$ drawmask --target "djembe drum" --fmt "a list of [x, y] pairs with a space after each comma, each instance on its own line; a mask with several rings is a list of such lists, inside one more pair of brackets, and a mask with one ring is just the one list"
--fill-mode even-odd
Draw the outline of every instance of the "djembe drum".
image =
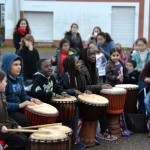
[[58, 110], [59, 112], [60, 113], [57, 121], [60, 122], [64, 123], [63, 124], [68, 126], [69, 125], [70, 127], [70, 122], [72, 122], [75, 114], [76, 104], [77, 100], [76, 97], [72, 96], [62, 99], [58, 99], [54, 98], [50, 101], [53, 102], [50, 104], [54, 105]]
[[105, 97], [109, 100], [109, 104], [106, 112], [107, 114], [107, 125], [108, 129], [112, 132], [111, 133], [119, 138], [121, 137], [120, 119], [120, 114], [123, 113], [124, 103], [125, 105], [126, 94], [126, 90], [122, 88], [115, 88], [115, 87], [111, 89], [102, 89], [100, 93], [101, 93], [101, 95]]
[[57, 118], [59, 114], [58, 110], [54, 107], [48, 104], [45, 103], [41, 103], [43, 104], [31, 106], [27, 106], [24, 111], [24, 113], [28, 118], [30, 122], [30, 124], [34, 126], [35, 125], [39, 125], [46, 124], [55, 123]]
[[95, 137], [96, 121], [100, 119], [101, 115], [103, 115], [108, 105], [108, 100], [105, 98], [101, 96], [93, 94], [83, 94], [78, 96], [79, 104], [79, 112], [81, 116], [82, 120], [82, 126], [80, 130], [79, 135], [81, 139], [86, 145], [88, 147], [95, 145]]
[[49, 131], [54, 130], [55, 133], [55, 131], [60, 132], [64, 132], [67, 136], [69, 140], [69, 150], [72, 150], [72, 129], [68, 128], [70, 127], [65, 126], [61, 126], [57, 125], [59, 126], [53, 126], [41, 128], [38, 129], [41, 130], [51, 130]]
[[124, 112], [127, 113], [131, 113], [133, 114], [137, 112], [137, 106], [136, 108], [138, 96], [138, 86], [133, 84], [117, 84], [119, 85], [114, 86], [118, 88], [123, 88], [127, 90], [126, 101], [125, 100]]
[[48, 132], [42, 132], [44, 133], [38, 132], [31, 134], [30, 138], [31, 144], [31, 150], [68, 150], [69, 148], [68, 140], [67, 136], [64, 132], [60, 132], [59, 130], [59, 133], [56, 129], [55, 131], [53, 130], [48, 130]]

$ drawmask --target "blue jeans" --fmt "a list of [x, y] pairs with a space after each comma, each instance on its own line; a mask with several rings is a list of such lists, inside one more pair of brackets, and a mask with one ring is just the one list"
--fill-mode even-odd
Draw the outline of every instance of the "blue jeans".
[[145, 107], [147, 112], [148, 118], [150, 121], [150, 91], [149, 91], [146, 96], [144, 100]]

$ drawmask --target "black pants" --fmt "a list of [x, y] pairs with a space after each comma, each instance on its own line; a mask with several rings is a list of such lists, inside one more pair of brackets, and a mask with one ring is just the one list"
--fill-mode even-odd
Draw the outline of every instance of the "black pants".
[[29, 141], [29, 140], [24, 134], [20, 133], [15, 133], [11, 135], [6, 139], [5, 140], [5, 141], [8, 146], [5, 150], [25, 150], [27, 145], [28, 145]]
[[102, 135], [105, 131], [106, 133], [107, 127], [106, 118], [106, 114], [103, 114], [99, 120], [101, 129], [101, 130]]
[[21, 112], [9, 112], [9, 117], [15, 120], [20, 126], [25, 127], [30, 125], [28, 118]]

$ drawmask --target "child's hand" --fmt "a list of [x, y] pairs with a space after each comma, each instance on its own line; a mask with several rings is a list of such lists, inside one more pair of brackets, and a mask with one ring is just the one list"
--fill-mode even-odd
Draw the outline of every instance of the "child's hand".
[[64, 99], [66, 97], [56, 94], [56, 98], [60, 99]]
[[31, 102], [33, 102], [38, 105], [42, 103], [39, 99], [33, 98], [32, 97]]
[[19, 129], [23, 129], [22, 128], [19, 124], [17, 128]]
[[120, 75], [116, 78], [119, 80], [123, 79], [122, 78], [122, 75]]
[[75, 94], [79, 95], [83, 95], [83, 93], [77, 90], [75, 90]]
[[92, 94], [92, 91], [87, 90], [83, 93], [89, 94]]
[[51, 59], [51, 62], [55, 62], [56, 60], [55, 56], [54, 58], [53, 56]]
[[61, 96], [68, 97], [69, 98], [71, 96], [66, 93]]
[[113, 87], [111, 85], [107, 84], [103, 84], [102, 87], [102, 89], [111, 89]]
[[1, 132], [3, 133], [7, 133], [8, 131], [7, 127], [6, 126], [2, 126]]
[[28, 105], [32, 106], [36, 104], [33, 102], [31, 102], [27, 100], [19, 104], [19, 108], [23, 108], [27, 106]]

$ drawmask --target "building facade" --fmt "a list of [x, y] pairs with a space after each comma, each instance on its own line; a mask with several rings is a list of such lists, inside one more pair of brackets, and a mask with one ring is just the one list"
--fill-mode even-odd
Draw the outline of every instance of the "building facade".
[[13, 30], [17, 22], [20, 17], [24, 17], [28, 20], [34, 37], [36, 42], [47, 43], [54, 42], [52, 43], [57, 44], [59, 40], [63, 38], [65, 32], [70, 30], [70, 25], [75, 22], [79, 25], [79, 31], [84, 42], [91, 34], [94, 26], [100, 26], [104, 32], [108, 32], [117, 43], [121, 43], [125, 47], [132, 47], [134, 41], [139, 37], [146, 37], [150, 43], [150, 1], [148, 0], [17, 0], [13, 1], [9, 0], [5, 0], [5, 41], [7, 45], [12, 45], [12, 40]]

